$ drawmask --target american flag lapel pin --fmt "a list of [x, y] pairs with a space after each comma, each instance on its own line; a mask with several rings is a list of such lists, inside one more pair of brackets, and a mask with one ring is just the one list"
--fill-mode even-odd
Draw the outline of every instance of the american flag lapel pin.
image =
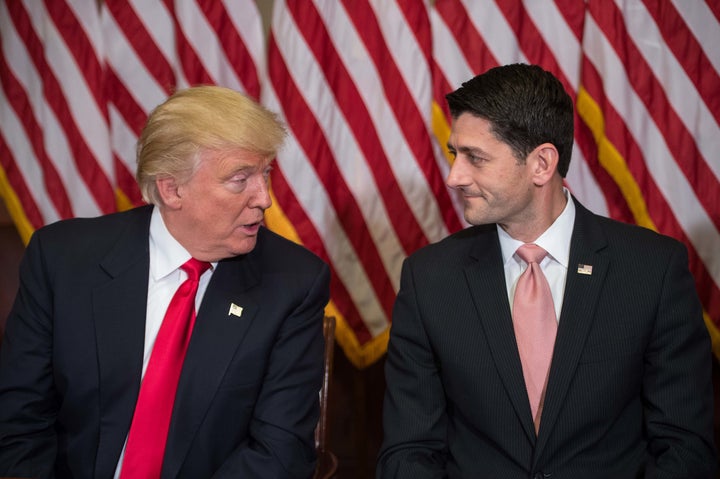
[[586, 275], [590, 275], [592, 274], [593, 266], [591, 265], [579, 264], [578, 266], [577, 273], [580, 274]]
[[235, 304], [236, 303], [231, 303], [228, 314], [228, 316], [233, 315], [231, 316], [241, 317], [243, 311], [242, 307]]

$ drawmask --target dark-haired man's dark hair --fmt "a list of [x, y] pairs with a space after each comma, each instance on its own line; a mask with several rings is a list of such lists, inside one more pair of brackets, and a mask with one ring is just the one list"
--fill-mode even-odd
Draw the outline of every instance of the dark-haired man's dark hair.
[[537, 146], [543, 143], [552, 143], [559, 152], [558, 172], [562, 177], [566, 176], [569, 166], [573, 143], [573, 105], [572, 100], [558, 79], [550, 73], [535, 65], [512, 64], [494, 68], [469, 80], [456, 90], [446, 95], [451, 115], [454, 119], [464, 113], [468, 113], [491, 122], [491, 129], [498, 139], [508, 144], [519, 161], [524, 161]]

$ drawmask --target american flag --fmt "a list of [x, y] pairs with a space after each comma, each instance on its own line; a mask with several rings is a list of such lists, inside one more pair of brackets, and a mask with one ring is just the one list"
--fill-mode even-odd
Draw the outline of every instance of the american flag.
[[465, 227], [459, 202], [443, 184], [450, 165], [444, 149], [451, 125], [443, 96], [474, 75], [497, 65], [518, 62], [536, 63], [556, 74], [576, 101], [576, 144], [566, 186], [588, 207], [599, 214], [643, 225], [682, 240], [686, 245], [716, 353], [720, 353], [720, 157], [712, 152], [720, 151], [720, 8], [715, 0], [663, 0], [273, 0], [271, 14], [263, 18], [254, 0], [105, 0], [0, 0], [0, 192], [24, 240], [38, 227], [62, 218], [103, 214], [141, 203], [134, 181], [135, 142], [149, 112], [175, 89], [196, 84], [219, 84], [247, 93], [281, 115], [288, 125], [289, 137], [272, 173], [273, 206], [266, 215], [267, 226], [308, 247], [330, 263], [333, 273], [331, 302], [326, 311], [338, 319], [337, 340], [350, 360], [359, 368], [370, 364], [384, 354], [402, 260], [416, 249]]

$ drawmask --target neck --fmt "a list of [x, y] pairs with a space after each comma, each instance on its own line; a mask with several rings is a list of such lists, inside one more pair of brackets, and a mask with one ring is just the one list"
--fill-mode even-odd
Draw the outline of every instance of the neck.
[[519, 221], [499, 225], [512, 237], [525, 243], [532, 243], [544, 233], [555, 221], [562, 213], [567, 203], [568, 199], [565, 194], [561, 184], [560, 186], [551, 190], [547, 189], [547, 194], [540, 194], [535, 200], [532, 205], [528, 207], [527, 214], [522, 217]]

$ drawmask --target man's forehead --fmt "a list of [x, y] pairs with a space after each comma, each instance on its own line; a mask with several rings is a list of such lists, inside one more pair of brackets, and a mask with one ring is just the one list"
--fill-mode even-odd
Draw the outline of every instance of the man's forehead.
[[263, 169], [273, 161], [274, 157], [265, 155], [255, 152], [239, 149], [233, 149], [231, 150], [212, 150], [208, 151], [203, 155], [205, 159], [222, 167], [236, 169]]

